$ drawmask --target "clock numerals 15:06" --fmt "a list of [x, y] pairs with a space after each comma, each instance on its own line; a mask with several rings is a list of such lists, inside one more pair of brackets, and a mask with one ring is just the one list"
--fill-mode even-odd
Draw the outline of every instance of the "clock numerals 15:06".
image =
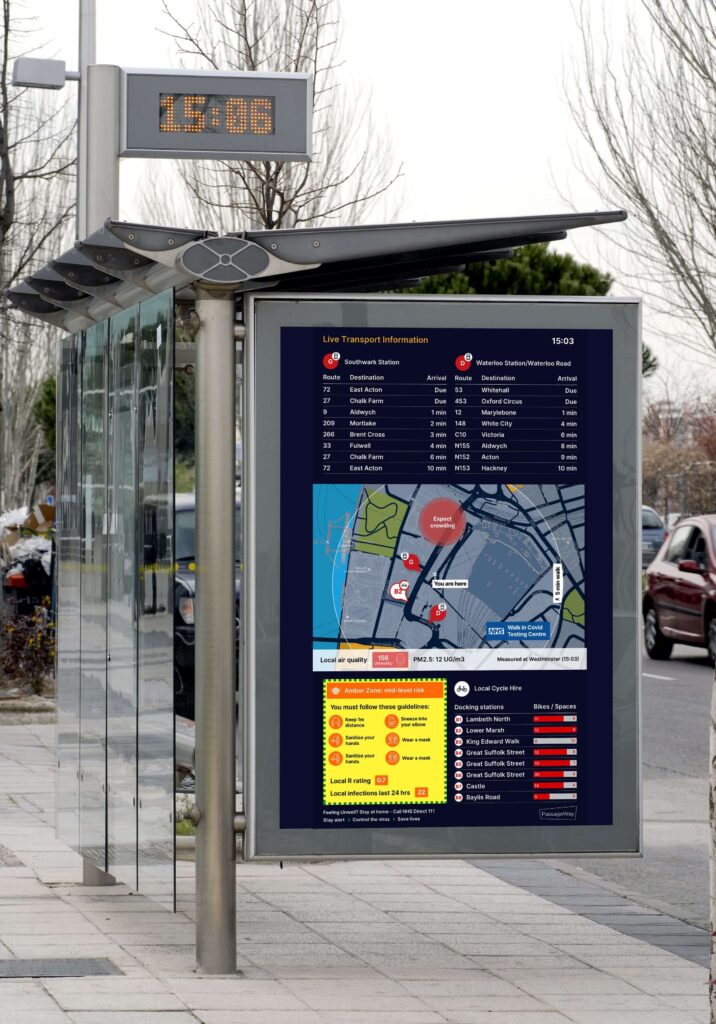
[[187, 94], [162, 94], [160, 98], [160, 121], [159, 128], [161, 132], [198, 134], [203, 133], [225, 132], [229, 134], [269, 135], [274, 133], [274, 102], [272, 97], [218, 96]]

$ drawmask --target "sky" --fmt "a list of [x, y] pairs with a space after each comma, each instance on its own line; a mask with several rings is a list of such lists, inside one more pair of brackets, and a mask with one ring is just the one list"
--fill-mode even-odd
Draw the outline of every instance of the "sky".
[[[398, 220], [431, 220], [566, 212], [572, 207], [584, 212], [605, 207], [577, 168], [588, 157], [564, 96], [574, 60], [579, 60], [579, 38], [569, 0], [342, 0], [343, 25], [341, 81], [356, 94], [370, 89], [374, 121], [389, 133], [395, 158], [403, 165]], [[178, 67], [174, 43], [159, 30], [168, 28], [159, 0], [98, 0], [97, 60], [132, 67]], [[77, 58], [77, 0], [29, 0], [29, 6], [39, 14], [48, 42], [41, 55], [61, 57], [73, 68]], [[716, 358], [669, 345], [651, 329], [659, 326], [646, 309], [645, 335], [661, 361], [661, 377], [683, 377], [697, 370], [716, 377]], [[574, 232], [558, 247], [613, 273], [609, 247], [594, 228]], [[123, 160], [121, 174], [121, 217], [137, 220], [136, 195], [147, 161]], [[191, 17], [195, 0], [171, 0], [173, 12]], [[635, 289], [617, 281], [612, 294], [634, 294]]]

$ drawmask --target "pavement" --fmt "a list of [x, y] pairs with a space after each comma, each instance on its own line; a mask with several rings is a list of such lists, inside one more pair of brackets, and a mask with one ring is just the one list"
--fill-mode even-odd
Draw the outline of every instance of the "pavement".
[[[121, 885], [94, 889], [81, 886], [81, 859], [55, 840], [53, 826], [54, 727], [46, 724], [0, 724], [0, 970], [48, 972], [60, 964], [60, 973], [90, 969], [82, 961], [93, 957], [114, 974], [101, 976], [13, 978], [0, 980], [0, 1021], [4, 1024], [440, 1024], [704, 1024], [708, 1020], [707, 971], [688, 955], [688, 935], [680, 951], [659, 944], [659, 912], [608, 893], [600, 906], [598, 890], [585, 893], [582, 882], [542, 862], [437, 860], [317, 863], [297, 865], [238, 865], [238, 976], [202, 977], [194, 971], [194, 864], [178, 863], [178, 911], [175, 915]], [[26, 966], [25, 958], [49, 962]]]
[[710, 700], [714, 673], [701, 649], [676, 645], [671, 660], [659, 662], [643, 657], [642, 692], [643, 832], [644, 859], [612, 858], [579, 858], [560, 865], [576, 875], [703, 929], [703, 949], [708, 950], [709, 867], [708, 790]]

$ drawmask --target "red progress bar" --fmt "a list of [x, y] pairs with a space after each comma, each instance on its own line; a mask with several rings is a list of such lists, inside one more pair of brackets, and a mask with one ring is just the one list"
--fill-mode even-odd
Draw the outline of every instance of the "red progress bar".
[[575, 715], [533, 715], [533, 722], [577, 722], [577, 716]]
[[536, 734], [556, 734], [569, 733], [573, 734], [577, 732], [577, 726], [533, 726], [533, 732]]
[[551, 793], [533, 793], [533, 800], [577, 800], [577, 792], [568, 792], [560, 793], [555, 792]]
[[554, 781], [549, 782], [533, 782], [533, 789], [548, 789], [552, 790], [565, 789], [575, 789], [577, 785], [577, 782]]
[[563, 756], [576, 756], [577, 752], [576, 748], [570, 748], [544, 747], [534, 751], [534, 755], [538, 757], [546, 755]]
[[577, 774], [576, 771], [533, 771], [533, 778], [576, 778]]
[[574, 767], [578, 764], [576, 759], [536, 759], [533, 766], [536, 767]]

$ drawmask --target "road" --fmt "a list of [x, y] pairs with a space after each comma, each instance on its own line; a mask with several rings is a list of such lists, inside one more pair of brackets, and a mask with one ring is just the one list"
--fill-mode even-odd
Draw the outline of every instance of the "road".
[[580, 876], [585, 871], [599, 877], [605, 885], [642, 903], [704, 928], [708, 928], [708, 724], [713, 672], [701, 650], [677, 645], [669, 662], [650, 661], [644, 654], [642, 685], [643, 729], [644, 859], [610, 859], [584, 858], [563, 862]]

